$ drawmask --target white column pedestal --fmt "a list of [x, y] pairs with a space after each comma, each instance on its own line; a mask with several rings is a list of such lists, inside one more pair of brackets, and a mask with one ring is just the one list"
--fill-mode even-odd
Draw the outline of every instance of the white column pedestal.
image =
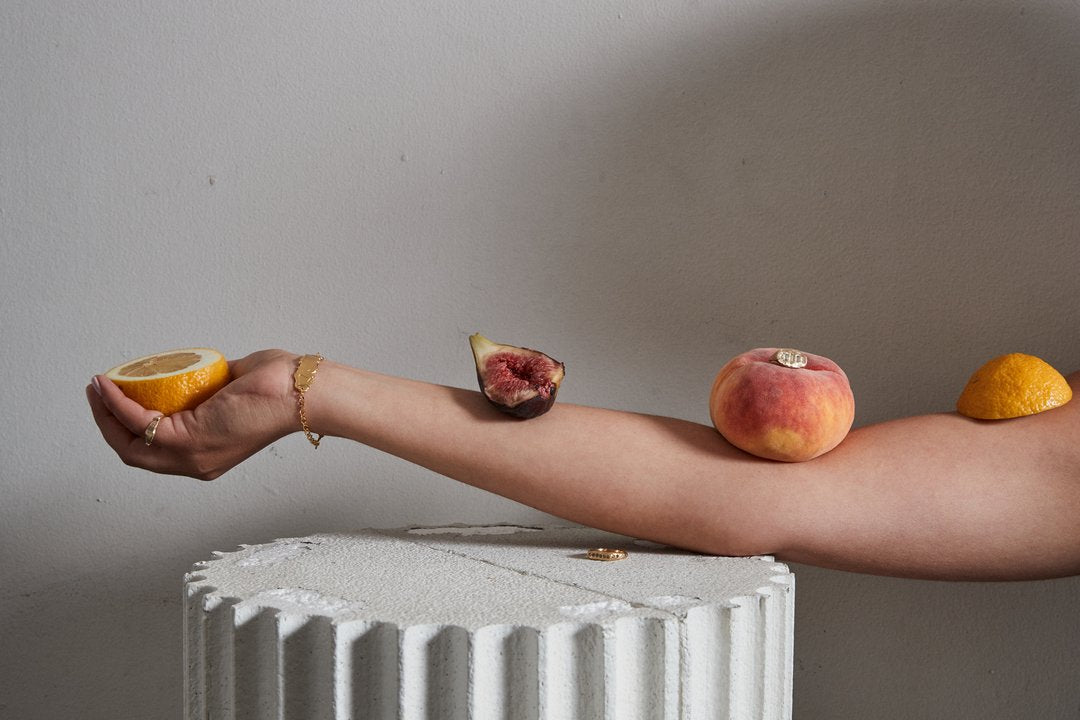
[[[364, 531], [316, 535], [245, 547], [196, 565], [185, 581], [186, 718], [190, 719], [291, 718], [307, 720], [638, 720], [787, 719], [791, 714], [794, 601], [794, 577], [771, 557], [727, 558], [695, 554], [590, 529], [492, 526]], [[586, 559], [585, 552], [595, 546], [627, 549], [630, 557], [610, 563]]]

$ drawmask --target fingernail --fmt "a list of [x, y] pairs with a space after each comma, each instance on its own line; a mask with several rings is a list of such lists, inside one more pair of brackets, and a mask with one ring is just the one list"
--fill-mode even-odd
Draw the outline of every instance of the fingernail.
[[101, 395], [101, 390], [99, 382], [97, 376], [92, 376], [91, 381], [92, 386], [99, 396]]

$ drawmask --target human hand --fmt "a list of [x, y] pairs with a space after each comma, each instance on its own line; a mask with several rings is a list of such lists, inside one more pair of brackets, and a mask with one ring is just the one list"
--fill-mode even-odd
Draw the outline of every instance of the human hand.
[[151, 445], [144, 443], [144, 432], [150, 422], [161, 414], [130, 399], [106, 376], [98, 374], [86, 388], [86, 394], [95, 420], [104, 438], [125, 464], [159, 473], [188, 476], [203, 480], [213, 480], [264, 447], [299, 428], [296, 418], [295, 396], [292, 387], [292, 375], [298, 356], [281, 350], [263, 350], [229, 363], [232, 380], [214, 395], [194, 409], [164, 417], [159, 423]]

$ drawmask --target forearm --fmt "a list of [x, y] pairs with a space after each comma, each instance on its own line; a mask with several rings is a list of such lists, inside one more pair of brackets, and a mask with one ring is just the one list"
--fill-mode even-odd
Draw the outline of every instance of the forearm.
[[924, 577], [979, 578], [1062, 575], [1080, 571], [1080, 500], [1076, 444], [1080, 413], [1070, 406], [1033, 417], [998, 423], [978, 423], [953, 415], [922, 416], [855, 430], [835, 451], [808, 463], [786, 464], [757, 459], [729, 446], [711, 427], [679, 420], [558, 403], [548, 414], [529, 421], [512, 420], [492, 409], [479, 393], [384, 376], [329, 363], [308, 399], [314, 429], [357, 440], [461, 481], [582, 524], [706, 552], [736, 555], [770, 553], [789, 560], [865, 572]]
[[574, 522], [698, 550], [734, 554], [766, 553], [782, 545], [784, 527], [773, 503], [784, 490], [784, 467], [748, 456], [725, 443], [712, 428], [680, 420], [559, 403], [541, 417], [521, 422], [496, 411], [479, 393], [392, 377], [331, 364], [310, 395], [312, 426], [334, 435], [350, 438], [431, 469], [442, 474]]

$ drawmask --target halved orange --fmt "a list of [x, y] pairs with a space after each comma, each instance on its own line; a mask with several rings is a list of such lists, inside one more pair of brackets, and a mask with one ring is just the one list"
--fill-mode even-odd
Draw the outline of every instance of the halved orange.
[[1072, 398], [1072, 391], [1066, 379], [1053, 367], [1038, 357], [1021, 353], [1010, 353], [992, 359], [973, 373], [957, 401], [957, 410], [960, 414], [977, 419], [1005, 419], [1030, 415], [1064, 405]]
[[116, 366], [105, 373], [127, 396], [146, 408], [155, 410], [165, 415], [192, 409], [208, 398], [230, 381], [228, 363], [221, 353], [213, 349], [200, 347], [172, 350], [141, 357]]

